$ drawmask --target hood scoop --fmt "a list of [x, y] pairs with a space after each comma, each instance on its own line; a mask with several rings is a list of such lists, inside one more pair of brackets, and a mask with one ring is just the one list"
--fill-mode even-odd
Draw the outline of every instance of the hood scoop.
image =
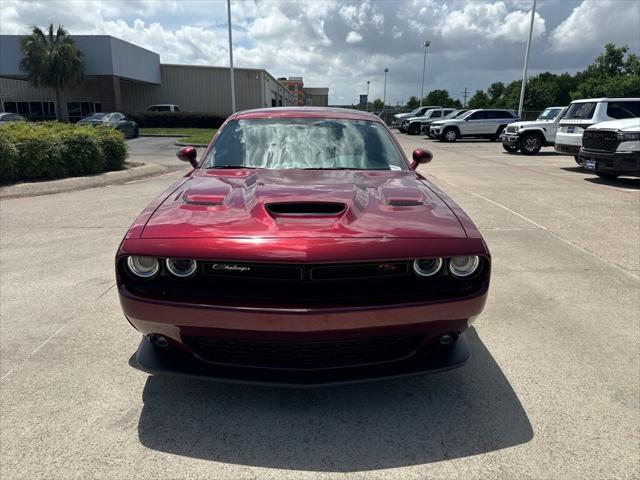
[[409, 199], [390, 199], [388, 200], [388, 204], [389, 206], [398, 207], [404, 207], [419, 206], [424, 205], [424, 202], [419, 200]]
[[331, 217], [338, 216], [344, 212], [346, 208], [345, 204], [337, 202], [279, 202], [275, 203], [269, 203], [264, 206], [272, 217]]
[[195, 194], [184, 192], [182, 196], [183, 202], [188, 205], [211, 206], [219, 206], [224, 204], [225, 198], [226, 197], [219, 195]]

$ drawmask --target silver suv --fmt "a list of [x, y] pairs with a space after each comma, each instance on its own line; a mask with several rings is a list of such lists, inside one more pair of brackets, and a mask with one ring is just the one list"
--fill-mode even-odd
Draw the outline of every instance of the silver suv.
[[411, 134], [419, 134], [425, 127], [428, 128], [431, 123], [437, 120], [441, 120], [455, 110], [451, 108], [440, 108], [438, 109], [431, 109], [425, 112], [425, 114], [421, 116], [411, 117], [404, 119], [399, 129], [403, 133], [405, 132]]
[[513, 110], [501, 109], [475, 109], [467, 112], [459, 117], [443, 120], [432, 124], [430, 128], [430, 137], [451, 142], [463, 137], [488, 138], [495, 141], [499, 138], [502, 132], [507, 125], [519, 119], [517, 115]]

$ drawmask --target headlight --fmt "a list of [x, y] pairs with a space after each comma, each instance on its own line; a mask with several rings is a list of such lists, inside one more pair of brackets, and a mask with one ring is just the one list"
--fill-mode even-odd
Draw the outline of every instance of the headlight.
[[457, 277], [467, 277], [471, 275], [476, 272], [480, 264], [479, 256], [464, 256], [462, 257], [454, 257], [450, 259], [449, 265], [449, 269], [452, 274]]
[[617, 137], [618, 141], [640, 141], [640, 132], [618, 132]]
[[167, 259], [166, 264], [167, 270], [173, 275], [180, 278], [185, 278], [190, 276], [194, 274], [197, 268], [197, 264], [195, 260], [185, 259]]
[[414, 260], [413, 264], [413, 268], [416, 274], [421, 277], [430, 277], [436, 275], [442, 268], [443, 264], [443, 260], [440, 258], [435, 258], [433, 259], [418, 259]]
[[127, 265], [131, 273], [138, 277], [147, 279], [156, 275], [159, 270], [159, 263], [157, 259], [153, 257], [141, 256], [129, 256], [127, 259]]

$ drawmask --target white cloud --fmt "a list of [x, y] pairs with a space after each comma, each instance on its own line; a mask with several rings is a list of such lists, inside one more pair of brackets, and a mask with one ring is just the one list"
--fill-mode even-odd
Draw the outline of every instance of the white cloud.
[[362, 41], [363, 39], [362, 35], [357, 32], [353, 31], [350, 31], [346, 37], [345, 41], [347, 42], [345, 43], [357, 43]]
[[600, 49], [604, 43], [611, 42], [619, 44], [627, 44], [637, 49], [640, 45], [640, 2], [633, 0], [618, 2], [610, 0], [585, 0], [552, 32], [553, 52], [565, 52], [578, 51], [595, 47]]

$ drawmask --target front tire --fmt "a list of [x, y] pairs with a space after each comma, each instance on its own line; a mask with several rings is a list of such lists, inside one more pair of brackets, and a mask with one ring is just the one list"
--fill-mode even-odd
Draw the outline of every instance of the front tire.
[[525, 133], [520, 139], [519, 143], [519, 147], [521, 152], [526, 155], [534, 155], [538, 153], [543, 145], [543, 141], [540, 135], [536, 133]]
[[131, 138], [138, 138], [139, 136], [139, 128], [136, 126], [134, 129], [133, 133], [133, 137]]
[[415, 124], [410, 124], [408, 130], [408, 134], [412, 135], [416, 135], [420, 133], [420, 124], [414, 123]]
[[579, 167], [583, 167], [583, 166], [580, 161], [578, 155], [576, 155], [575, 154], [574, 159], [576, 163]]
[[440, 138], [441, 141], [450, 142], [454, 142], [457, 140], [458, 136], [456, 129], [452, 128], [448, 128], [443, 132]]
[[520, 148], [516, 145], [507, 145], [503, 143], [503, 149], [508, 152], [511, 153], [517, 153], [519, 149]]

